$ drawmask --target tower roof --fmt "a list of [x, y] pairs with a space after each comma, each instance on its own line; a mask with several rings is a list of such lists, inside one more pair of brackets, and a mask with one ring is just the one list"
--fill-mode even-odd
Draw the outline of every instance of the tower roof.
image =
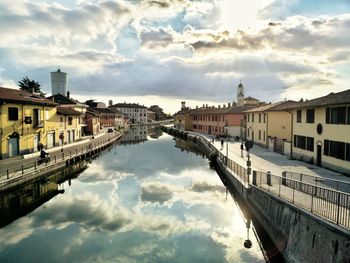
[[240, 82], [238, 86], [239, 87], [243, 87], [243, 84]]

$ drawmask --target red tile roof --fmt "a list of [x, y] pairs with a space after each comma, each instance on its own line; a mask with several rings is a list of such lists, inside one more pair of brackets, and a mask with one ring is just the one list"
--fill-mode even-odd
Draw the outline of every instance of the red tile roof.
[[12, 102], [22, 104], [44, 105], [49, 106], [55, 106], [58, 104], [54, 102], [45, 98], [41, 97], [38, 95], [30, 93], [26, 91], [19, 90], [0, 87], [0, 103], [5, 102]]

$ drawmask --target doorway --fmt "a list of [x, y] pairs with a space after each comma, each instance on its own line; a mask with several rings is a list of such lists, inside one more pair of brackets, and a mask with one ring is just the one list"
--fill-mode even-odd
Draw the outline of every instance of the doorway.
[[8, 146], [9, 152], [8, 151], [9, 157], [13, 157], [19, 155], [19, 135], [16, 133], [15, 133], [11, 135], [8, 142]]
[[317, 145], [317, 155], [316, 164], [317, 166], [321, 166], [322, 158], [322, 145]]

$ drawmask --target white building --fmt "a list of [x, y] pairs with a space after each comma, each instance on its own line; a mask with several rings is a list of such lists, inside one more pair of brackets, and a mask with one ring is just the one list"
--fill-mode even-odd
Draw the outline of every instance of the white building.
[[147, 107], [137, 104], [133, 103], [129, 103], [123, 102], [125, 103], [120, 103], [110, 106], [110, 108], [115, 109], [123, 113], [125, 115], [124, 116], [128, 117], [131, 123], [139, 123], [143, 124], [147, 123]]
[[58, 94], [65, 95], [67, 94], [67, 90], [68, 74], [64, 72], [60, 72], [62, 71], [59, 69], [55, 72], [51, 72], [51, 79], [52, 95], [56, 95]]

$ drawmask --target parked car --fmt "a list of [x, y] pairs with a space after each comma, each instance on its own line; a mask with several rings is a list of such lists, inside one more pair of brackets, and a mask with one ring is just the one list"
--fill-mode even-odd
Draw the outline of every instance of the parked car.
[[107, 132], [109, 133], [114, 132], [112, 128], [108, 128]]

